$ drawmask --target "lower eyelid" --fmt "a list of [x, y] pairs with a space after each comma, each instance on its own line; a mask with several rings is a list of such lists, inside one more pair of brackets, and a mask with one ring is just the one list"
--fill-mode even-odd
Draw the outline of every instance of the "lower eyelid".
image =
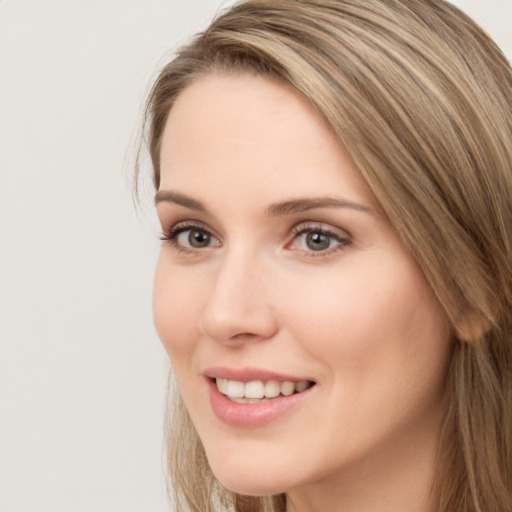
[[[201, 253], [208, 249], [219, 247], [221, 243], [218, 237], [211, 230], [200, 224], [176, 224], [166, 233], [164, 235], [161, 239], [172, 247], [172, 248], [180, 253], [190, 254], [191, 255]], [[187, 243], [179, 242], [180, 236], [191, 231], [201, 232], [208, 235], [210, 243], [207, 245], [199, 247], [195, 247]]]
[[[344, 231], [340, 233], [322, 226], [315, 223], [314, 225], [306, 226], [302, 225], [292, 230], [292, 238], [286, 245], [286, 247], [303, 253], [310, 257], [317, 257], [328, 256], [335, 252], [342, 250], [352, 244], [352, 240], [349, 234]], [[174, 224], [168, 229], [163, 231], [159, 237], [161, 241], [168, 244], [180, 252], [189, 253], [199, 252], [222, 245], [218, 237], [209, 229], [205, 226], [199, 223], [190, 223], [184, 222]], [[317, 232], [327, 236], [336, 243], [333, 247], [318, 250], [293, 247], [300, 236], [312, 232]], [[182, 233], [192, 230], [201, 231], [208, 234], [211, 238], [213, 243], [207, 246], [201, 247], [190, 247], [186, 244], [178, 243], [177, 239]]]
[[[342, 251], [351, 245], [351, 240], [347, 237], [342, 237], [337, 234], [327, 232], [323, 230], [316, 230], [330, 237], [331, 241], [336, 243], [332, 246], [323, 249], [315, 250], [310, 248], [294, 247], [300, 234], [295, 236], [291, 243], [287, 246], [292, 250], [297, 251], [308, 257], [328, 257], [339, 251]], [[307, 230], [306, 233], [309, 231], [316, 231], [314, 230]]]

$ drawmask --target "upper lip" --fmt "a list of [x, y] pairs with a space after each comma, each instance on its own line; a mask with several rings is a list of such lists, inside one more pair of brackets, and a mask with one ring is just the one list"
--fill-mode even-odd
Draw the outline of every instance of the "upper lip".
[[265, 381], [274, 380], [280, 382], [290, 381], [292, 382], [309, 381], [314, 382], [311, 378], [300, 377], [279, 373], [264, 369], [249, 367], [238, 368], [222, 367], [209, 367], [203, 371], [203, 375], [208, 378], [213, 379], [218, 378], [243, 382], [258, 381]]

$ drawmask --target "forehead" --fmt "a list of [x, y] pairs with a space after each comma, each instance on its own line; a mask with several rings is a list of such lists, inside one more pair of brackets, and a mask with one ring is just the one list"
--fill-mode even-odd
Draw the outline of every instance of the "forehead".
[[170, 113], [163, 136], [161, 152], [161, 189], [189, 189], [193, 186], [196, 193], [217, 192], [227, 189], [253, 195], [262, 190], [274, 190], [277, 197], [268, 199], [278, 201], [285, 191], [288, 196], [336, 193], [343, 195], [347, 192], [364, 197], [368, 203], [368, 188], [333, 132], [307, 99], [287, 84], [252, 74], [226, 75], [215, 74], [200, 79], [187, 88], [178, 98]]
[[288, 145], [294, 141], [299, 142], [299, 138], [292, 128], [299, 123], [304, 138], [308, 138], [312, 143], [319, 137], [313, 137], [313, 131], [321, 132], [321, 137], [335, 138], [327, 126], [306, 99], [288, 84], [253, 74], [212, 74], [198, 80], [184, 90], [178, 98], [171, 110], [163, 136], [161, 160], [164, 164], [169, 159], [176, 158], [186, 143], [201, 141], [204, 150], [210, 141], [214, 140], [214, 145], [220, 150], [225, 146], [231, 153], [256, 145], [263, 151], [285, 141]]

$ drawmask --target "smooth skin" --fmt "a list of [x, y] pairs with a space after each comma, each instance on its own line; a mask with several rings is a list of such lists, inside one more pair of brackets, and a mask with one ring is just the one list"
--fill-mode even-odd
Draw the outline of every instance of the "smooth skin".
[[[216, 74], [198, 79], [182, 93], [171, 110], [164, 133], [161, 154], [161, 184], [156, 207], [164, 235], [154, 284], [154, 319], [160, 337], [170, 357], [187, 408], [202, 441], [215, 476], [228, 488], [243, 494], [259, 495], [287, 492], [289, 512], [427, 512], [440, 426], [445, 412], [445, 384], [451, 337], [448, 321], [416, 263], [407, 252], [358, 171], [333, 134], [309, 103], [289, 85], [251, 74]], [[315, 385], [297, 407], [266, 425], [254, 428], [240, 428], [224, 424], [213, 413], [203, 372], [213, 366], [263, 369], [313, 380]]]

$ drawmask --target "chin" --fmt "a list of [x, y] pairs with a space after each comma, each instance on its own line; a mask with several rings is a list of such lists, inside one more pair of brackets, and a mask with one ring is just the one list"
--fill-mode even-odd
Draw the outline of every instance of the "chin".
[[293, 485], [288, 478], [282, 478], [275, 469], [268, 467], [266, 471], [258, 467], [252, 467], [246, 463], [244, 467], [227, 464], [224, 460], [217, 464], [209, 464], [217, 480], [228, 490], [238, 494], [250, 496], [265, 496], [283, 493]]

